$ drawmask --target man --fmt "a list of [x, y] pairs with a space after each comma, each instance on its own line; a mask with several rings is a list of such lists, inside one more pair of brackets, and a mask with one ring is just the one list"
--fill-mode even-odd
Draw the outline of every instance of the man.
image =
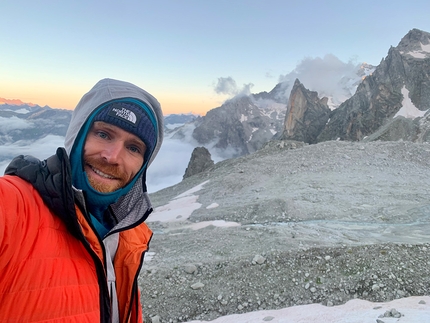
[[20, 156], [14, 159], [0, 178], [0, 322], [142, 322], [142, 317], [137, 279], [152, 233], [144, 222], [152, 210], [146, 188], [146, 170], [157, 154], [163, 140], [163, 115], [158, 101], [151, 95], [133, 84], [105, 78], [97, 83], [81, 100], [74, 111], [65, 140], [65, 148], [58, 148], [55, 155], [43, 161], [27, 156]]

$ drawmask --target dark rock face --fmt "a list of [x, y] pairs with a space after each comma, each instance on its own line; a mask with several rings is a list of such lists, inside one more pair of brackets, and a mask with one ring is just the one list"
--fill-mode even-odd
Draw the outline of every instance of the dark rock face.
[[330, 110], [327, 104], [327, 98], [318, 99], [318, 92], [307, 90], [299, 80], [296, 80], [289, 98], [285, 120], [284, 129], [281, 139], [290, 140], [302, 141], [309, 144], [316, 143], [317, 136], [319, 135], [327, 122], [331, 111]]
[[204, 147], [197, 147], [193, 150], [192, 155], [187, 168], [186, 169], [183, 178], [184, 179], [199, 173], [213, 166], [214, 166], [214, 162], [211, 158], [211, 155], [209, 151]]
[[363, 139], [363, 141], [373, 141], [377, 140], [386, 141], [398, 141], [402, 140], [416, 142], [419, 140], [417, 134], [419, 131], [419, 124], [418, 119], [413, 120], [405, 117], [399, 116], [380, 127], [376, 132]]
[[402, 107], [405, 108], [405, 102], [412, 102], [413, 106], [420, 111], [424, 111], [430, 108], [430, 34], [419, 30], [413, 29], [403, 38], [397, 47], [390, 48], [387, 57], [383, 59], [372, 75], [367, 76], [358, 87], [356, 93], [331, 113], [330, 120], [317, 139], [318, 142], [336, 139], [358, 141], [376, 132], [379, 128], [393, 119]]
[[282, 126], [284, 118], [284, 114], [278, 111], [271, 109], [263, 109], [259, 107], [253, 97], [247, 96], [243, 96], [231, 100], [219, 107], [209, 111], [205, 116], [196, 120], [196, 127], [193, 132], [193, 138], [199, 143], [206, 146], [212, 146], [216, 149], [229, 152], [234, 157], [249, 154], [261, 148], [267, 141], [271, 140], [276, 133], [282, 130]]
[[276, 85], [270, 92], [262, 92], [252, 95], [256, 99], [269, 99], [279, 103], [287, 104], [288, 102], [288, 95], [287, 90], [289, 86], [289, 83], [285, 82], [281, 82]]
[[416, 29], [412, 29], [406, 36], [405, 35], [397, 47], [396, 50], [402, 55], [404, 72], [398, 71], [399, 74], [404, 75], [404, 84], [409, 91], [409, 96], [414, 105], [420, 110], [423, 111], [430, 108], [430, 33]]

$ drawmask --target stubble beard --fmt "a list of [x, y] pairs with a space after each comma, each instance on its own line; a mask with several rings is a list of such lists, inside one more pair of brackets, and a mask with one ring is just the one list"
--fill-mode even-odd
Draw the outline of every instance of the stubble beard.
[[85, 166], [91, 165], [91, 167], [96, 169], [114, 178], [111, 183], [104, 183], [97, 179], [87, 175], [88, 180], [92, 188], [99, 192], [104, 193], [110, 193], [115, 191], [123, 187], [128, 184], [128, 179], [124, 178], [124, 173], [119, 170], [118, 166], [108, 164], [104, 162], [97, 158], [88, 157], [84, 160]]

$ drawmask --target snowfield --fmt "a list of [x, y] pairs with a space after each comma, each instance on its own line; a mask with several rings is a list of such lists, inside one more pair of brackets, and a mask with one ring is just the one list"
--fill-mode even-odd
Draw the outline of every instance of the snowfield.
[[[253, 312], [242, 314], [235, 314], [218, 318], [212, 321], [214, 323], [256, 323], [260, 322], [283, 323], [319, 323], [323, 322], [332, 323], [353, 323], [376, 322], [380, 323], [385, 322], [419, 323], [430, 322], [430, 297], [411, 297], [392, 301], [385, 303], [377, 303], [360, 300], [350, 300], [346, 304], [333, 307], [328, 307], [318, 304], [314, 304], [290, 307], [278, 310], [273, 310]], [[201, 323], [204, 321], [191, 321], [188, 323]]]
[[150, 247], [150, 257], [145, 261], [139, 281], [142, 291], [143, 310], [146, 322], [303, 322], [430, 322], [429, 276], [430, 182], [430, 145], [405, 142], [347, 142], [335, 141], [309, 145], [293, 142], [274, 141], [252, 155], [218, 163], [210, 170], [187, 179], [176, 185], [151, 194], [155, 212], [146, 220], [154, 232]]

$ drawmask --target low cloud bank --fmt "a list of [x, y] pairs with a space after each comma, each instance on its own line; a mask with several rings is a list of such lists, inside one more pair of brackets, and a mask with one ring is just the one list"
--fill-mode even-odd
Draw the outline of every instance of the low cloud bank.
[[12, 144], [0, 145], [0, 174], [3, 175], [5, 170], [7, 166], [13, 158], [19, 155], [30, 155], [42, 160], [47, 158], [55, 153], [57, 148], [64, 145], [64, 137], [52, 135], [49, 135], [33, 142], [27, 141], [19, 141]]
[[[352, 60], [348, 62], [343, 62], [333, 54], [328, 54], [323, 57], [306, 57], [299, 63], [293, 71], [287, 74], [279, 76], [278, 83], [283, 83], [285, 91], [283, 92], [284, 100], [288, 98], [295, 81], [297, 78], [307, 88], [312, 91], [317, 91], [320, 97], [326, 96], [335, 98], [335, 104], [339, 104], [354, 94], [360, 77], [357, 73], [362, 65]], [[243, 87], [239, 87], [233, 77], [220, 77], [214, 87], [215, 94], [224, 95], [228, 95], [230, 100], [233, 96], [241, 95], [249, 95], [253, 84], [244, 84]]]
[[26, 129], [34, 126], [31, 123], [24, 119], [19, 118], [15, 116], [9, 117], [11, 118], [0, 117], [0, 134], [7, 134], [10, 130]]
[[[154, 162], [148, 169], [147, 180], [148, 192], [154, 192], [166, 187], [179, 183], [182, 179], [189, 162], [192, 152], [196, 145], [176, 139], [166, 138], [158, 155]], [[25, 141], [20, 141], [13, 144], [4, 145], [0, 145], [0, 174], [3, 175], [6, 168], [13, 158], [19, 155], [31, 155], [42, 160], [47, 158], [55, 153], [57, 148], [64, 146], [64, 137], [49, 135], [41, 139], [33, 142]]]

